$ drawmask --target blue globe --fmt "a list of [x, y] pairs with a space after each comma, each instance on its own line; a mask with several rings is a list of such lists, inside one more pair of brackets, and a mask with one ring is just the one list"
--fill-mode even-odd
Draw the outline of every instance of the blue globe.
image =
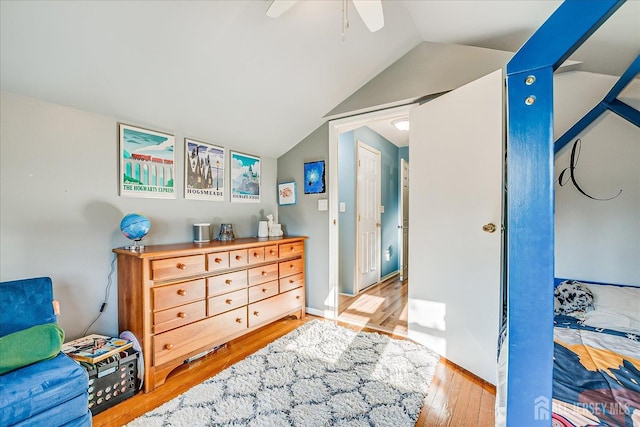
[[141, 215], [134, 213], [125, 216], [121, 221], [120, 225], [120, 229], [124, 236], [131, 240], [135, 241], [139, 241], [146, 236], [149, 231], [151, 227], [149, 219]]

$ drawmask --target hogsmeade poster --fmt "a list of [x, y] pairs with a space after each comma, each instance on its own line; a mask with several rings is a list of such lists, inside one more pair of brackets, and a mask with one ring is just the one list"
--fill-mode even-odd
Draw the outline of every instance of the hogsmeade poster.
[[135, 127], [120, 123], [119, 128], [120, 156], [120, 196], [159, 198], [175, 198], [174, 178], [175, 174], [175, 139], [173, 135]]
[[217, 201], [223, 201], [225, 197], [225, 181], [224, 177], [225, 165], [225, 149], [209, 144], [188, 139], [185, 138], [185, 157], [186, 161], [185, 170], [185, 199], [191, 199]]
[[231, 202], [239, 202], [260, 203], [260, 169], [261, 161], [259, 157], [252, 156], [231, 151]]

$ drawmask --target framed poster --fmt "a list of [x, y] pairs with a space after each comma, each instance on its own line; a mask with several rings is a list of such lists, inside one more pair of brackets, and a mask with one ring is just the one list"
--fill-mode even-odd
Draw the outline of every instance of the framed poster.
[[175, 145], [175, 139], [173, 135], [140, 128], [124, 124], [119, 124], [120, 174], [120, 196], [156, 198], [175, 198], [174, 178], [175, 174], [175, 155], [174, 151]]
[[231, 202], [240, 202], [259, 203], [261, 194], [260, 187], [260, 173], [261, 159], [258, 157], [231, 151], [230, 158]]
[[225, 197], [225, 149], [214, 145], [185, 138], [185, 199], [190, 199], [216, 201], [223, 201]]
[[317, 161], [304, 163], [304, 194], [316, 194], [325, 193], [325, 160]]
[[296, 203], [296, 185], [295, 181], [290, 181], [292, 182], [287, 182], [278, 184], [278, 201], [279, 205], [290, 205]]

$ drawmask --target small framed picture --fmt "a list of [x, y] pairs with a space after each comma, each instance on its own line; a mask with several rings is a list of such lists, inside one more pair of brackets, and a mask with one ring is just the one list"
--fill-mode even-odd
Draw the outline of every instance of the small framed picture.
[[119, 149], [120, 175], [119, 184], [120, 196], [176, 199], [174, 180], [175, 175], [174, 154], [175, 139], [173, 135], [119, 123]]
[[225, 198], [225, 149], [217, 146], [187, 138], [185, 138], [185, 199], [190, 199], [216, 201], [223, 201]]
[[304, 194], [316, 194], [325, 193], [325, 161], [323, 160], [304, 163]]
[[290, 182], [280, 183], [278, 185], [278, 201], [279, 205], [291, 205], [296, 203], [296, 184], [294, 180]]
[[231, 178], [231, 202], [237, 202], [260, 203], [261, 189], [260, 191], [261, 165], [261, 161], [260, 157], [240, 153], [232, 151], [230, 152], [231, 158], [230, 162]]

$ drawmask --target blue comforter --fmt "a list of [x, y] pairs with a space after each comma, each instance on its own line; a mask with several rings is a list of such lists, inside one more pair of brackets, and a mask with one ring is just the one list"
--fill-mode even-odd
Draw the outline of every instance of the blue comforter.
[[635, 427], [640, 426], [640, 335], [586, 326], [575, 318], [558, 315], [555, 320], [554, 337], [554, 366], [553, 411], [554, 426], [591, 426], [595, 425]]

